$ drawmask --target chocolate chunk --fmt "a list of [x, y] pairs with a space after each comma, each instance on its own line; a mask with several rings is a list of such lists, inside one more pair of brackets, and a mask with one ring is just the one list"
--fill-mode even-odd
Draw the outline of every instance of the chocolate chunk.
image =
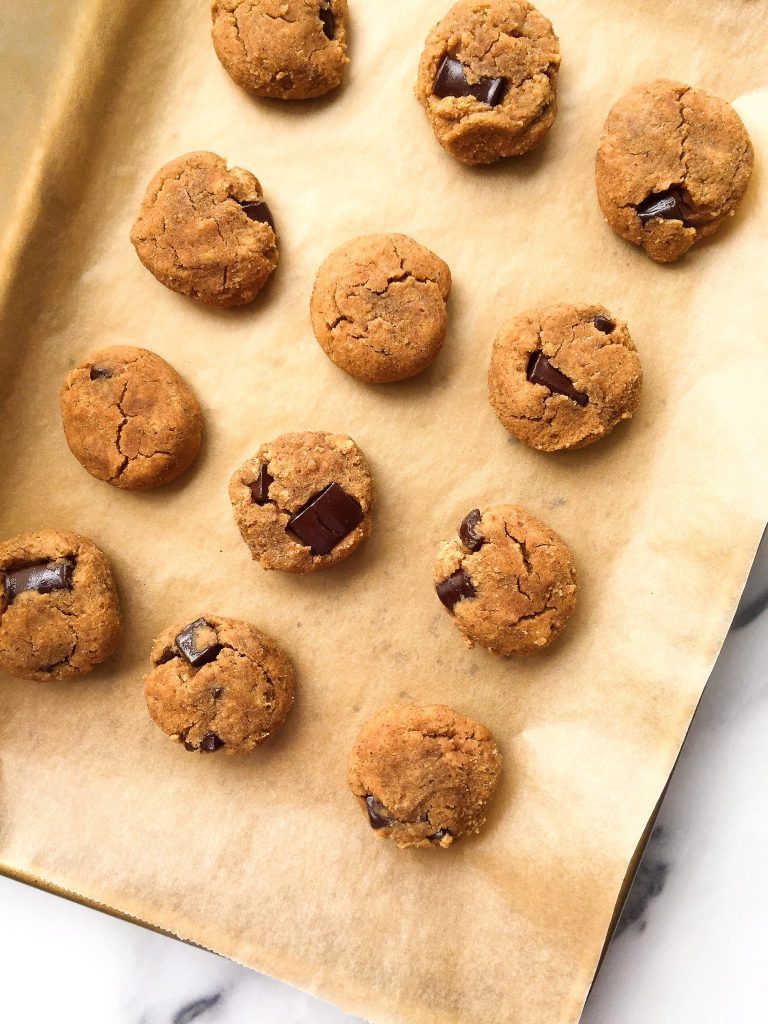
[[36, 563], [5, 574], [4, 585], [5, 596], [8, 604], [12, 604], [16, 597], [23, 592], [35, 592], [42, 595], [50, 594], [55, 591], [72, 590], [72, 574], [74, 566], [69, 561]]
[[250, 486], [254, 504], [262, 506], [269, 502], [268, 490], [270, 485], [273, 481], [273, 477], [269, 474], [266, 464], [262, 464], [260, 468], [258, 478]]
[[156, 666], [162, 665], [167, 663], [174, 659], [177, 656], [175, 651], [171, 648], [167, 648], [167, 649], [163, 651], [159, 657], [155, 662]]
[[465, 547], [474, 552], [478, 551], [486, 541], [476, 530], [477, 525], [481, 522], [481, 514], [479, 509], [474, 509], [464, 517], [460, 525], [458, 531], [461, 540]]
[[321, 21], [323, 25], [323, 30], [327, 38], [331, 40], [335, 38], [335, 21], [331, 6], [330, 0], [321, 0], [319, 15]]
[[184, 739], [183, 744], [186, 750], [190, 752], [196, 751], [200, 748], [189, 742]]
[[587, 405], [589, 401], [588, 395], [575, 389], [572, 381], [564, 374], [553, 366], [545, 355], [540, 351], [535, 351], [530, 356], [527, 369], [527, 379], [532, 383], [542, 385], [552, 392], [563, 395], [574, 401], [579, 405], [583, 407]]
[[212, 695], [215, 700], [220, 699], [224, 692], [223, 687], [216, 687], [212, 689]]
[[427, 837], [428, 840], [438, 842], [447, 835], [452, 836], [452, 834], [450, 830], [444, 828], [440, 828], [437, 832]]
[[203, 738], [200, 745], [200, 749], [205, 752], [214, 752], [224, 746], [224, 743], [215, 733], [209, 732]]
[[597, 314], [593, 319], [593, 323], [598, 330], [609, 335], [615, 328], [615, 323], [608, 318], [601, 314]]
[[242, 202], [239, 204], [251, 221], [266, 223], [275, 231], [275, 224], [270, 210], [265, 201], [257, 201], [255, 202]]
[[389, 817], [389, 813], [373, 796], [369, 795], [366, 798], [367, 810], [371, 827], [375, 829], [390, 827], [396, 823], [396, 819]]
[[433, 86], [433, 92], [438, 98], [471, 96], [480, 101], [492, 107], [499, 105], [503, 100], [507, 87], [507, 81], [502, 78], [483, 77], [476, 84], [470, 84], [467, 80], [464, 66], [450, 55], [446, 55], [443, 60], [437, 72]]
[[92, 381], [104, 379], [109, 379], [113, 376], [112, 372], [109, 368], [100, 366], [92, 366], [89, 373], [90, 379]]
[[476, 597], [476, 590], [470, 577], [463, 568], [459, 568], [446, 579], [437, 585], [436, 589], [439, 599], [449, 611], [453, 611], [457, 603], [463, 599], [472, 599]]
[[176, 643], [182, 654], [192, 667], [199, 668], [215, 659], [222, 649], [222, 645], [215, 643], [202, 647], [198, 647], [197, 635], [200, 630], [211, 630], [215, 632], [214, 627], [203, 618], [199, 618], [185, 628], [175, 639]]
[[685, 221], [685, 215], [681, 193], [678, 188], [673, 187], [664, 191], [650, 195], [636, 207], [637, 215], [643, 225], [656, 218]]
[[298, 513], [290, 519], [287, 528], [297, 536], [302, 543], [309, 547], [314, 555], [326, 555], [363, 521], [363, 510], [359, 503], [340, 486], [333, 482], [317, 495]]

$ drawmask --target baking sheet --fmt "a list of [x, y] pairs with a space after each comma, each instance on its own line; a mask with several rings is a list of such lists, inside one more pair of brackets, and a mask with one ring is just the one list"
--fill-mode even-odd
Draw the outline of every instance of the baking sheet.
[[[736, 604], [768, 513], [768, 479], [763, 470], [768, 429], [768, 343], [763, 266], [768, 215], [763, 172], [768, 143], [765, 5], [731, 0], [708, 5], [614, 0], [541, 3], [561, 38], [560, 116], [543, 147], [523, 159], [487, 169], [463, 169], [438, 148], [411, 90], [422, 42], [447, 0], [359, 0], [354, 6], [349, 83], [329, 100], [289, 106], [250, 99], [228, 80], [209, 45], [207, 4], [188, 0], [80, 4], [71, 58], [50, 87], [50, 119], [40, 123], [33, 164], [17, 167], [22, 188], [3, 285], [6, 297], [0, 353], [2, 537], [47, 525], [79, 529], [99, 542], [115, 564], [127, 629], [121, 651], [107, 666], [75, 684], [47, 687], [0, 677], [0, 861], [5, 871], [115, 909], [309, 989], [375, 1022], [566, 1024], [578, 1020], [630, 859], [667, 778]], [[677, 266], [657, 267], [604, 226], [593, 194], [593, 154], [607, 108], [629, 84], [663, 73], [733, 98], [756, 143], [756, 175], [739, 216]], [[484, 397], [491, 339], [505, 318], [528, 306], [563, 299], [600, 302], [628, 321], [645, 367], [644, 397], [633, 422], [585, 452], [541, 455], [507, 438]], [[447, 851], [400, 851], [373, 838], [345, 786], [345, 760], [358, 728], [376, 709], [398, 698], [446, 702], [488, 724], [505, 754], [504, 776], [483, 835]], [[273, 283], [254, 306], [237, 311], [209, 311], [163, 289], [139, 264], [127, 237], [148, 178], [168, 158], [207, 147], [258, 174], [279, 226], [283, 259]], [[207, 610], [250, 619], [282, 641], [299, 668], [298, 702], [284, 731], [249, 759], [193, 757], [167, 741], [145, 714], [141, 683], [152, 639], [169, 622]], [[506, 661], [464, 646], [430, 589], [433, 552], [471, 506], [492, 501], [519, 501], [562, 533], [575, 552], [581, 579], [581, 603], [560, 644], [534, 659]], [[412, 382], [380, 388], [360, 386], [332, 366], [310, 334], [308, 302], [315, 270], [329, 250], [356, 233], [403, 230], [447, 259], [455, 276], [448, 340], [437, 365]], [[365, 450], [376, 476], [379, 508], [373, 537], [345, 564], [310, 579], [267, 574], [252, 563], [231, 519], [226, 487], [231, 472], [267, 438], [300, 428], [348, 432]], [[180, 481], [153, 494], [122, 494], [88, 477], [68, 452], [58, 420], [58, 392], [63, 374], [96, 345], [143, 344], [171, 361], [197, 391], [206, 417], [206, 438], [199, 464]]]

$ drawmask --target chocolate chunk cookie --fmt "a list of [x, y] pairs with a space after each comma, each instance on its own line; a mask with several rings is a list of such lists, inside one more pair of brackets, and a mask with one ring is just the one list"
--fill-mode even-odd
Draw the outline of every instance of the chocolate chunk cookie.
[[145, 696], [150, 716], [166, 734], [189, 750], [210, 753], [222, 749], [231, 754], [249, 753], [284, 723], [294, 700], [295, 679], [293, 666], [287, 656], [275, 643], [248, 622], [206, 614], [189, 622], [179, 623], [165, 630], [156, 640], [151, 653], [152, 669], [145, 677]]
[[310, 305], [313, 328], [318, 342], [334, 363], [353, 377], [367, 383], [387, 383], [410, 377], [429, 366], [442, 348], [447, 326], [446, 302], [451, 290], [450, 269], [438, 256], [406, 236], [397, 234], [382, 234], [357, 238], [338, 248], [327, 257], [318, 272]]
[[240, 168], [228, 168], [223, 158], [211, 152], [195, 152], [175, 159], [162, 168], [151, 181], [131, 233], [131, 240], [141, 261], [163, 285], [175, 291], [216, 307], [238, 306], [252, 302], [271, 276], [278, 263], [277, 235], [272, 214], [264, 199], [260, 183], [251, 173]]
[[109, 563], [99, 548], [89, 540], [74, 533], [49, 529], [15, 537], [0, 544], [0, 668], [15, 676], [38, 681], [59, 680], [87, 673], [113, 653], [117, 645], [121, 628], [117, 594]]
[[182, 379], [168, 363], [148, 350], [127, 346], [116, 346], [93, 353], [66, 376], [61, 394], [61, 416], [67, 442], [72, 453], [90, 474], [119, 488], [135, 490], [152, 488], [173, 480], [186, 470], [198, 454], [202, 431], [202, 416], [198, 402]]
[[642, 380], [641, 365], [626, 325], [600, 305], [556, 304], [522, 314], [507, 324], [494, 342], [489, 374], [489, 395], [491, 404], [503, 425], [514, 435], [534, 448], [545, 451], [585, 447], [606, 435], [622, 420], [631, 418], [639, 402]]
[[501, 158], [523, 154], [540, 142], [555, 120], [557, 111], [556, 88], [560, 59], [559, 44], [550, 22], [525, 0], [460, 0], [430, 32], [421, 59], [416, 92], [438, 140], [457, 160], [470, 165], [491, 163]]
[[266, 569], [298, 573], [309, 573], [337, 563], [347, 557], [370, 534], [372, 522], [373, 486], [368, 465], [361, 451], [350, 437], [323, 432], [285, 434], [264, 446], [235, 473], [230, 482], [229, 491], [236, 523], [254, 558]]
[[347, 33], [348, 11], [347, 0], [214, 0], [212, 7], [213, 26], [212, 35], [217, 56], [232, 79], [241, 87], [259, 96], [298, 100], [322, 96], [340, 85], [347, 62]]
[[455, 840], [466, 834], [479, 832], [485, 820], [485, 806], [491, 798], [500, 774], [501, 759], [493, 737], [486, 728], [443, 705], [421, 706], [413, 704], [393, 706], [378, 713], [363, 728], [353, 748], [349, 762], [348, 783], [376, 836], [390, 838], [401, 848], [416, 846], [448, 847]]
[[664, 264], [678, 259], [700, 239], [715, 232], [725, 218], [734, 213], [748, 187], [753, 165], [753, 147], [740, 117], [729, 103], [704, 91], [673, 81], [661, 79], [634, 87], [615, 104], [608, 115], [599, 144], [596, 167], [597, 194], [602, 211], [615, 232], [644, 249], [649, 257]]
[[439, 550], [433, 576], [437, 595], [471, 646], [477, 642], [494, 653], [506, 656], [531, 654], [548, 646], [564, 628], [575, 606], [577, 587], [576, 569], [572, 555], [565, 543], [554, 531], [522, 509], [512, 505], [498, 505], [472, 510], [458, 527], [459, 539], [443, 543]]

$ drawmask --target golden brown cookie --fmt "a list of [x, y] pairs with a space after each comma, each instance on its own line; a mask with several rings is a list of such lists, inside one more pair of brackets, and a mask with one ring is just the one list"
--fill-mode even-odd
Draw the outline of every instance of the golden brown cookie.
[[596, 173], [597, 194], [602, 211], [615, 232], [644, 249], [649, 257], [664, 264], [678, 259], [702, 238], [715, 232], [726, 217], [733, 215], [747, 188], [753, 167], [753, 148], [744, 125], [732, 106], [718, 97], [679, 82], [661, 79], [632, 88], [612, 107], [605, 124], [597, 152]]
[[167, 362], [148, 350], [129, 346], [115, 346], [94, 352], [66, 376], [61, 394], [61, 417], [68, 446], [83, 467], [93, 476], [119, 488], [135, 490], [152, 488], [173, 480], [186, 470], [198, 454], [202, 432], [202, 416], [198, 402], [183, 380]]
[[584, 447], [602, 438], [623, 420], [631, 418], [639, 402], [642, 382], [641, 365], [626, 324], [598, 305], [575, 305], [562, 303], [526, 312], [516, 317], [505, 326], [494, 342], [489, 374], [489, 395], [491, 404], [503, 425], [520, 440], [543, 452]]
[[485, 727], [443, 705], [425, 706], [398, 704], [381, 711], [366, 723], [356, 741], [349, 760], [348, 783], [376, 836], [392, 838], [398, 847], [427, 846], [446, 848], [455, 840], [467, 834], [479, 832], [485, 820], [485, 808], [493, 793], [500, 773], [501, 759], [493, 737]]
[[178, 623], [162, 632], [154, 644], [151, 655], [152, 669], [145, 677], [145, 696], [149, 712], [156, 724], [172, 739], [183, 744], [187, 750], [208, 753], [222, 749], [231, 754], [250, 753], [284, 723], [294, 701], [295, 679], [293, 665], [280, 647], [248, 622], [206, 614], [190, 622]]
[[382, 234], [357, 238], [339, 247], [328, 256], [318, 271], [310, 306], [314, 334], [326, 353], [336, 365], [357, 379], [367, 383], [388, 383], [410, 377], [429, 366], [442, 348], [447, 327], [446, 303], [451, 289], [450, 269], [438, 256], [405, 235]]
[[131, 233], [131, 240], [141, 261], [165, 287], [213, 306], [230, 307], [251, 303], [266, 283], [278, 264], [277, 234], [271, 212], [265, 201], [260, 183], [250, 172], [236, 167], [228, 168], [223, 158], [211, 152], [194, 152], [177, 158], [161, 168], [150, 183]]
[[501, 158], [523, 154], [540, 142], [555, 120], [557, 109], [556, 88], [560, 57], [559, 44], [550, 22], [526, 0], [460, 0], [430, 32], [421, 58], [416, 92], [440, 144], [461, 162], [472, 165], [491, 163]]
[[526, 655], [546, 648], [562, 631], [575, 607], [577, 588], [576, 568], [570, 550], [555, 532], [521, 508], [511, 505], [497, 505], [471, 510], [458, 527], [459, 540], [447, 541], [440, 546], [433, 576], [438, 597], [471, 647], [476, 642], [499, 655]]
[[235, 521], [254, 558], [266, 569], [298, 573], [310, 573], [337, 563], [352, 553], [372, 530], [373, 483], [365, 456], [350, 437], [322, 432], [304, 432], [283, 435], [265, 445], [235, 473], [230, 482], [229, 490]]
[[59, 680], [87, 673], [113, 653], [120, 635], [121, 627], [117, 594], [109, 563], [99, 548], [91, 541], [74, 533], [48, 529], [11, 538], [0, 545], [0, 668], [17, 677], [42, 681]]
[[283, 99], [300, 100], [322, 96], [340, 85], [347, 62], [347, 33], [348, 11], [347, 0], [214, 0], [211, 7], [213, 20], [212, 37], [218, 58], [232, 79], [241, 87], [259, 96]]

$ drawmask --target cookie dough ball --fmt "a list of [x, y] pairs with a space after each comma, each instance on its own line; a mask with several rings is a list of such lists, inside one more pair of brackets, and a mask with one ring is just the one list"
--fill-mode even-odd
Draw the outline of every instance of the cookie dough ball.
[[350, 437], [323, 432], [302, 432], [283, 435], [265, 445], [235, 473], [230, 482], [229, 493], [236, 523], [255, 560], [265, 569], [299, 573], [308, 573], [333, 565], [350, 555], [369, 534], [372, 526], [373, 483], [365, 456]]
[[570, 550], [555, 532], [521, 508], [511, 505], [498, 505], [471, 510], [458, 527], [459, 539], [443, 543], [439, 550], [433, 577], [437, 595], [470, 646], [476, 642], [500, 656], [527, 655], [547, 647], [563, 629], [575, 607], [577, 587], [576, 569]]
[[241, 87], [259, 96], [298, 100], [322, 96], [340, 85], [347, 62], [347, 33], [348, 11], [347, 0], [214, 0], [212, 7], [213, 26], [212, 35], [217, 56], [232, 79]]
[[251, 173], [240, 168], [228, 168], [223, 158], [211, 152], [195, 152], [175, 159], [162, 168], [151, 181], [131, 233], [131, 240], [142, 263], [166, 287], [212, 306], [231, 307], [251, 303], [270, 278], [278, 263], [277, 235], [271, 212], [264, 199], [260, 183]]
[[222, 749], [231, 754], [250, 753], [284, 723], [294, 701], [295, 679], [293, 667], [287, 655], [272, 641], [248, 622], [206, 614], [189, 622], [178, 623], [164, 631], [156, 640], [151, 653], [152, 670], [145, 676], [145, 696], [150, 716], [166, 734], [189, 750], [210, 753]]
[[554, 122], [557, 113], [556, 88], [560, 59], [559, 44], [550, 22], [525, 0], [460, 0], [430, 32], [421, 59], [416, 92], [440, 144], [458, 160], [468, 165], [489, 164], [502, 158], [523, 154], [539, 143]]
[[539, 450], [548, 451], [585, 447], [606, 435], [622, 420], [631, 418], [639, 402], [642, 380], [641, 365], [626, 324], [598, 305], [557, 304], [522, 314], [506, 325], [494, 342], [489, 374], [489, 395], [491, 404], [503, 425], [520, 440]]
[[364, 726], [353, 748], [349, 762], [348, 783], [376, 836], [391, 838], [398, 847], [431, 846], [446, 848], [455, 840], [467, 834], [479, 832], [485, 820], [485, 807], [494, 792], [500, 772], [501, 759], [493, 737], [485, 727], [443, 705], [421, 706], [413, 704], [393, 706], [380, 712]]
[[202, 416], [198, 402], [182, 379], [168, 363], [148, 350], [127, 346], [116, 346], [93, 353], [66, 376], [61, 394], [61, 417], [68, 446], [82, 466], [93, 476], [118, 488], [140, 490], [162, 485], [176, 478], [188, 468], [199, 452], [202, 432]]
[[596, 170], [597, 195], [602, 211], [615, 232], [644, 249], [649, 257], [664, 264], [678, 259], [698, 241], [716, 231], [725, 218], [733, 214], [744, 195], [750, 179], [754, 159], [751, 141], [738, 114], [727, 102], [704, 91], [673, 81], [661, 79], [634, 87], [615, 104], [608, 115], [598, 147]]
[[310, 309], [315, 336], [330, 359], [340, 368], [358, 380], [368, 383], [387, 383], [408, 378], [428, 367], [442, 348], [447, 327], [446, 303], [451, 289], [450, 269], [438, 256], [406, 236], [397, 234], [382, 234], [358, 238], [338, 248], [327, 257], [317, 273]]
[[74, 533], [49, 529], [15, 537], [0, 544], [0, 668], [19, 678], [43, 681], [60, 680], [88, 673], [113, 653], [118, 643], [121, 627], [117, 593], [109, 564], [101, 550], [89, 540]]

